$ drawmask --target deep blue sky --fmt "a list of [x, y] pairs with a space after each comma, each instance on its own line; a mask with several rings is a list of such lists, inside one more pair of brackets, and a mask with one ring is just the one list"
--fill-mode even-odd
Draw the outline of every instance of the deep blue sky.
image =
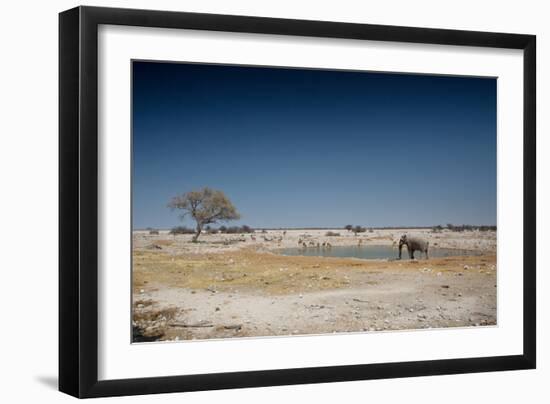
[[205, 186], [223, 190], [242, 214], [242, 219], [232, 224], [246, 224], [256, 227], [341, 227], [348, 223], [370, 226], [404, 226], [446, 224], [496, 224], [496, 79], [355, 72], [169, 63], [133, 62], [133, 228], [169, 228], [181, 223], [177, 214], [166, 207], [172, 196]]

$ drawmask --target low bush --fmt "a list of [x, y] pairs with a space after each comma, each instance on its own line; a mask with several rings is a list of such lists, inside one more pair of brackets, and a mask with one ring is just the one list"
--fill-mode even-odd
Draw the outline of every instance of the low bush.
[[245, 225], [240, 227], [238, 226], [233, 226], [226, 228], [225, 233], [230, 234], [237, 234], [248, 233], [252, 233], [255, 231], [250, 227]]
[[227, 228], [226, 229], [225, 233], [228, 234], [235, 234], [240, 233], [240, 227], [236, 226], [232, 226]]
[[432, 227], [432, 232], [435, 233], [441, 233], [443, 229], [444, 228], [440, 225], [439, 225]]
[[340, 236], [340, 233], [335, 232], [331, 231], [327, 231], [329, 232], [326, 232], [325, 236], [330, 237]]
[[196, 232], [192, 229], [188, 228], [184, 226], [178, 226], [173, 228], [172, 228], [169, 233], [169, 234], [173, 235], [184, 234], [193, 234]]
[[228, 234], [239, 234], [250, 233], [254, 233], [254, 229], [249, 226], [245, 225], [241, 226], [232, 226], [230, 227], [222, 226], [217, 230], [214, 231], [217, 232]]
[[451, 231], [461, 232], [468, 231], [476, 231], [474, 230], [483, 231], [490, 231], [488, 230], [496, 231], [497, 227], [496, 226], [492, 226], [482, 225], [480, 226], [463, 224], [464, 225], [457, 225], [447, 224], [447, 228]]
[[244, 233], [254, 233], [254, 229], [247, 225], [243, 225], [241, 228], [241, 232]]

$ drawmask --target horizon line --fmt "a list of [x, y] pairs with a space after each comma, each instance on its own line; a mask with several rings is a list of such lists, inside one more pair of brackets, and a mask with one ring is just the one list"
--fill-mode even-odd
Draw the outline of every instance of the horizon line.
[[[336, 227], [338, 226], [316, 226], [294, 227], [256, 227], [244, 224], [232, 226], [223, 225], [216, 227], [218, 228], [222, 226], [229, 227], [239, 227], [248, 226], [255, 230], [331, 230], [335, 229], [346, 230], [344, 226]], [[444, 229], [448, 229], [447, 225], [436, 224], [438, 225], [399, 226], [374, 226], [352, 225], [353, 226], [360, 226], [369, 229], [377, 230], [400, 229], [429, 229], [440, 226]], [[151, 226], [143, 228], [136, 228], [132, 227], [132, 231], [159, 230], [170, 230], [176, 227], [185, 227], [192, 228], [192, 226], [178, 225], [170, 227], [153, 227]], [[460, 227], [464, 226], [473, 227], [492, 227], [497, 228], [497, 224], [451, 224], [455, 227]], [[210, 228], [216, 228], [215, 226]]]

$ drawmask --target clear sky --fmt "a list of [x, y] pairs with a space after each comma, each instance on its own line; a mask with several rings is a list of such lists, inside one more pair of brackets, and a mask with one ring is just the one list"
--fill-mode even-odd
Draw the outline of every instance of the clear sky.
[[133, 62], [133, 228], [170, 228], [177, 225], [192, 225], [191, 221], [181, 222], [177, 213], [167, 207], [170, 197], [206, 186], [224, 191], [241, 213], [242, 219], [231, 224], [247, 224], [254, 227], [341, 227], [347, 224], [370, 226], [427, 226], [439, 224], [496, 224], [496, 79], [357, 72], [171, 63]]

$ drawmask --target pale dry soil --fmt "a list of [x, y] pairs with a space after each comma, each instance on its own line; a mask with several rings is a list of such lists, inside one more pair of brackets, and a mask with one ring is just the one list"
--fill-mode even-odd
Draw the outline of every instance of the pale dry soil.
[[[248, 235], [207, 235], [201, 244], [191, 243], [189, 236], [149, 235], [145, 233], [134, 233], [133, 269], [134, 341], [177, 340], [290, 335], [474, 326], [496, 325], [496, 236], [494, 232], [436, 233], [424, 232], [422, 236], [447, 248], [471, 249], [480, 255], [408, 260], [365, 260], [349, 258], [282, 256], [272, 252], [283, 245], [289, 246], [304, 234], [312, 233], [309, 238], [321, 241], [328, 240], [324, 231], [289, 230], [285, 235], [280, 231], [269, 231], [264, 241], [262, 234], [255, 233], [255, 241]], [[382, 244], [396, 241], [389, 234], [401, 235], [399, 231], [381, 231], [356, 236], [340, 230], [341, 237], [329, 237], [332, 245], [350, 245], [362, 238], [362, 243]], [[226, 242], [237, 238], [246, 241]]]

